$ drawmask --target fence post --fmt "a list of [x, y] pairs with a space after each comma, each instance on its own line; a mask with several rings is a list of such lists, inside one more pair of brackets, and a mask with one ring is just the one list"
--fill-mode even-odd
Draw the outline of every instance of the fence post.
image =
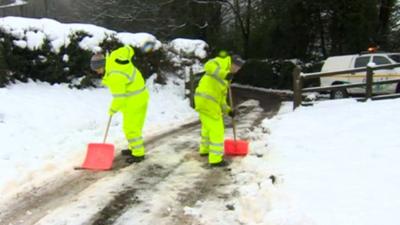
[[373, 77], [374, 71], [373, 73], [373, 68], [368, 66], [367, 68], [366, 81], [366, 96], [365, 96], [367, 100], [372, 98], [372, 89]]
[[301, 71], [301, 69], [297, 66], [295, 66], [292, 73], [293, 77], [293, 110], [295, 109], [301, 104], [302, 100], [302, 95], [301, 91], [302, 87], [302, 79], [300, 75]]
[[190, 68], [190, 79], [189, 83], [190, 82], [189, 86], [190, 90], [189, 96], [190, 100], [190, 105], [193, 109], [194, 107], [194, 85], [195, 77], [193, 72], [193, 68], [191, 66]]

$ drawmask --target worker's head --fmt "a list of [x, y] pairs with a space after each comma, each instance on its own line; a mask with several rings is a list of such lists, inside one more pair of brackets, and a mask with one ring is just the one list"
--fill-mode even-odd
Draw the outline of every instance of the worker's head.
[[141, 50], [144, 53], [149, 53], [153, 51], [155, 47], [155, 42], [149, 41], [147, 41], [142, 45]]
[[217, 56], [217, 57], [224, 58], [228, 57], [229, 55], [229, 53], [225, 50], [219, 50]]
[[91, 57], [90, 64], [90, 68], [98, 74], [102, 74], [104, 73], [105, 63], [105, 59], [104, 55], [100, 53], [96, 53]]
[[244, 64], [246, 62], [238, 55], [233, 55], [231, 58], [231, 73], [235, 73], [239, 71]]
[[113, 51], [110, 56], [111, 59], [115, 60], [115, 62], [121, 65], [125, 65], [130, 63], [135, 53], [133, 48], [131, 46], [127, 45], [124, 46], [119, 48]]
[[234, 55], [230, 57], [229, 56], [230, 62], [230, 72], [227, 74], [226, 79], [230, 81], [233, 80], [233, 76], [239, 71], [244, 64], [246, 62], [238, 55]]
[[[215, 50], [214, 54], [216, 59], [220, 62], [222, 62], [222, 64], [221, 65], [223, 70], [230, 70], [231, 64], [231, 59], [230, 55], [227, 50], [223, 49], [215, 49]], [[221, 77], [224, 78], [226, 77]]]

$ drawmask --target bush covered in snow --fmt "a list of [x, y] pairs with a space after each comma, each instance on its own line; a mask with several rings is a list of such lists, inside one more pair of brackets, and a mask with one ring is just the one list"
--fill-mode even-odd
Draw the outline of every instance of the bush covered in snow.
[[[4, 86], [10, 82], [17, 80], [26, 81], [30, 79], [55, 83], [69, 83], [73, 86], [78, 87], [94, 86], [99, 77], [92, 72], [89, 67], [90, 57], [97, 52], [110, 52], [120, 46], [131, 45], [135, 50], [134, 62], [146, 79], [154, 73], [158, 75], [156, 81], [164, 84], [163, 72], [169, 72], [184, 73], [186, 66], [200, 63], [199, 58], [206, 57], [205, 49], [208, 45], [200, 40], [175, 40], [168, 44], [163, 44], [152, 35], [147, 33], [129, 33], [123, 32], [119, 33], [100, 27], [88, 24], [63, 24], [51, 19], [35, 19], [15, 17], [6, 17], [0, 19], [0, 86]], [[153, 51], [145, 53], [141, 50], [144, 44], [149, 42], [154, 43]], [[181, 49], [178, 54], [182, 54], [182, 56], [171, 55], [170, 51], [175, 52], [176, 49]], [[190, 63], [183, 65], [182, 61], [191, 57]]]

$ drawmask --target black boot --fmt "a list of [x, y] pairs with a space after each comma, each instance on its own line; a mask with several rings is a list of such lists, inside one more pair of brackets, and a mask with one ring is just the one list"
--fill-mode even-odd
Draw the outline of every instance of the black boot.
[[213, 167], [224, 167], [229, 165], [229, 163], [227, 161], [223, 160], [221, 162], [215, 163], [210, 163], [210, 166]]
[[132, 155], [132, 151], [129, 149], [125, 149], [121, 150], [121, 155], [125, 156], [129, 156]]
[[138, 163], [144, 160], [145, 158], [145, 156], [136, 156], [130, 155], [130, 157], [129, 157], [125, 160], [127, 164], [128, 163], [130, 164], [134, 163]]

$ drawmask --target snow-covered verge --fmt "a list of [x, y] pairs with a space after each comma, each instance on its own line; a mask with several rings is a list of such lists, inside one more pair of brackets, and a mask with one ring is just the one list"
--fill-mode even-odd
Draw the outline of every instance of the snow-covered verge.
[[[286, 107], [283, 107], [280, 114], [271, 120], [265, 120], [262, 125], [272, 130], [267, 140], [271, 159], [267, 163], [282, 177], [284, 182], [280, 185], [282, 190], [289, 195], [293, 206], [301, 210], [307, 217], [312, 219], [313, 223], [303, 223], [308, 224], [334, 225], [341, 224], [353, 224], [374, 225], [379, 224], [394, 225], [398, 223], [397, 212], [400, 207], [400, 198], [398, 190], [400, 186], [400, 167], [398, 162], [400, 143], [397, 127], [400, 121], [398, 114], [400, 110], [400, 100], [369, 101], [362, 104], [352, 99], [318, 102], [312, 107], [301, 107], [292, 112], [292, 103], [288, 103]], [[300, 224], [287, 222], [278, 224]]]

